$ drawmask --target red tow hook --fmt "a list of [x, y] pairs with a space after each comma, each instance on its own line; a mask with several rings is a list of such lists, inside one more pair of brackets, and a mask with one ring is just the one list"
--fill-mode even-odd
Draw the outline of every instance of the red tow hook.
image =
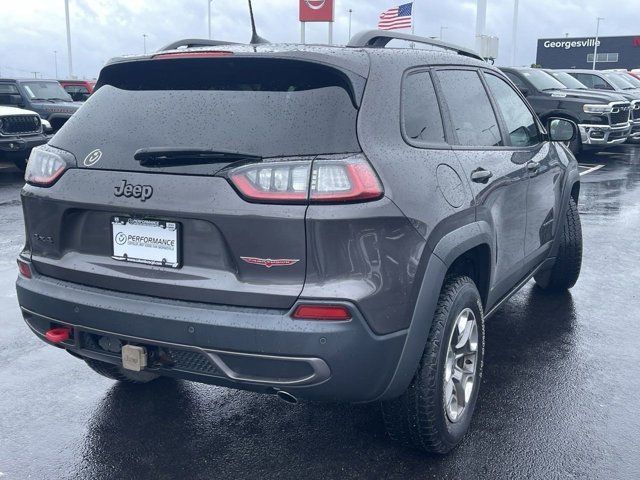
[[71, 328], [67, 327], [56, 327], [58, 328], [53, 328], [47, 331], [45, 334], [46, 339], [51, 342], [56, 344], [61, 343], [70, 339], [71, 333]]

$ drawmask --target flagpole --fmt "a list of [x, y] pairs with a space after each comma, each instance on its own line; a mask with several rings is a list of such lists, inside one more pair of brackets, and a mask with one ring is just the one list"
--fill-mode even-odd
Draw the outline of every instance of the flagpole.
[[[414, 10], [415, 2], [412, 2], [412, 12], [411, 10], [412, 18], [412, 35], [415, 35], [415, 22], [416, 24], [415, 17], [415, 12]], [[415, 43], [413, 42], [411, 42], [410, 47], [413, 49], [415, 49]]]
[[414, 10], [415, 2], [412, 2], [412, 35], [415, 35], [415, 12]]

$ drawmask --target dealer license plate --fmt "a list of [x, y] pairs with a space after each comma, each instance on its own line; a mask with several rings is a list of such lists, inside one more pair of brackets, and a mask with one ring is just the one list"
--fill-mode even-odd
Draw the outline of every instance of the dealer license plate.
[[117, 260], [176, 268], [180, 267], [179, 254], [180, 250], [179, 239], [180, 227], [178, 223], [171, 222], [120, 217], [113, 217], [112, 225], [113, 258]]

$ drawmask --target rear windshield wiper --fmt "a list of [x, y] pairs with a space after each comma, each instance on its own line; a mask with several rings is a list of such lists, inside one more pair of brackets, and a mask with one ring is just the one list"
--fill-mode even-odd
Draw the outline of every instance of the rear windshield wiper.
[[262, 160], [262, 157], [234, 152], [222, 151], [209, 149], [170, 147], [152, 147], [137, 150], [133, 158], [139, 162], [141, 166], [148, 167], [164, 167], [213, 164], [220, 163], [232, 163], [241, 161], [258, 162]]

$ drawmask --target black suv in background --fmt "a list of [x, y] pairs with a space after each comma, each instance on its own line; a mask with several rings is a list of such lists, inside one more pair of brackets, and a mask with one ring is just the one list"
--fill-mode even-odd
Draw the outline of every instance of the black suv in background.
[[[346, 48], [296, 45], [233, 45], [203, 40], [204, 47], [172, 48], [148, 55], [115, 59], [102, 69], [94, 96], [46, 146], [36, 148], [30, 157], [22, 197], [28, 241], [19, 257], [18, 299], [26, 322], [37, 336], [85, 361], [95, 372], [123, 382], [142, 383], [169, 376], [276, 395], [288, 401], [301, 398], [348, 402], [382, 402], [386, 427], [393, 439], [428, 451], [447, 452], [459, 443], [471, 423], [484, 367], [484, 321], [531, 278], [548, 291], [564, 292], [578, 281], [583, 243], [577, 206], [580, 187], [577, 161], [563, 144], [576, 134], [570, 121], [548, 117], [544, 125], [504, 75], [470, 51], [421, 37], [373, 30], [354, 37]], [[382, 48], [395, 39], [434, 45], [447, 51]]]
[[16, 79], [0, 78], [0, 106], [23, 108], [38, 113], [41, 118], [48, 121], [54, 132], [58, 131], [80, 107], [80, 103], [75, 103], [69, 95], [57, 81], [53, 80], [29, 79]]
[[617, 72], [606, 71], [582, 70], [561, 70], [571, 75], [589, 88], [601, 91], [614, 93], [621, 96], [631, 103], [632, 107], [632, 113], [631, 117], [632, 125], [632, 130], [630, 138], [635, 141], [640, 140], [640, 88], [631, 80], [627, 80], [624, 76]]
[[570, 120], [581, 133], [568, 145], [574, 154], [578, 153], [584, 146], [603, 147], [624, 143], [632, 132], [630, 118], [632, 105], [626, 98], [613, 92], [589, 91], [579, 82], [564, 81], [570, 85], [562, 84], [560, 79], [541, 69], [531, 68], [502, 68], [502, 70], [524, 95], [544, 123], [550, 117], [558, 117]]

